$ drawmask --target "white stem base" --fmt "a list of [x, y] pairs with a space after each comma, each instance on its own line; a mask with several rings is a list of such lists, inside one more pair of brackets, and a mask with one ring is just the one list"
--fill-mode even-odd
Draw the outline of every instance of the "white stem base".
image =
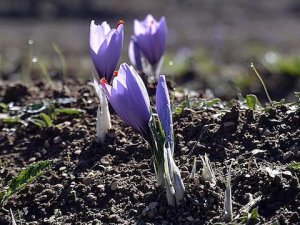
[[101, 88], [99, 99], [100, 99], [100, 104], [97, 111], [97, 115], [96, 132], [96, 138], [97, 142], [102, 143], [103, 143], [105, 139], [105, 135], [106, 135], [109, 129], [111, 129], [111, 120], [110, 115], [108, 102], [106, 97], [105, 94]]

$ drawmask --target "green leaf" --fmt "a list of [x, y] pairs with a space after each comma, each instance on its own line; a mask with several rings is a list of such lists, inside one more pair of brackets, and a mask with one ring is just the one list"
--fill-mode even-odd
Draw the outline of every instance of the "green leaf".
[[57, 108], [56, 110], [55, 108], [55, 113], [60, 114], [75, 115], [77, 115], [85, 112], [84, 110], [73, 108]]
[[43, 113], [41, 113], [40, 116], [43, 120], [45, 123], [47, 127], [49, 127], [53, 125], [53, 121], [52, 120], [47, 114]]
[[253, 224], [257, 224], [257, 223], [259, 220], [258, 207], [254, 208], [251, 212], [249, 212], [241, 218], [241, 224], [251, 225]]
[[258, 211], [258, 207], [254, 208], [249, 214], [248, 212], [248, 221], [251, 220], [258, 220], [259, 216]]
[[252, 94], [248, 94], [246, 97], [246, 101], [247, 105], [249, 108], [250, 109], [254, 111], [256, 108], [256, 106], [259, 102], [257, 96], [256, 96]]
[[188, 97], [186, 97], [186, 98], [179, 106], [175, 108], [174, 113], [176, 116], [180, 116], [182, 114], [183, 110], [183, 109], [191, 107], [190, 106], [190, 102]]
[[4, 112], [8, 111], [9, 107], [7, 104], [0, 102], [0, 111]]
[[205, 101], [203, 105], [204, 106], [211, 107], [216, 104], [220, 102], [221, 100], [219, 98], [215, 98], [215, 99]]
[[12, 116], [14, 117], [3, 118], [2, 120], [4, 123], [13, 124], [21, 123], [21, 119], [17, 116]]
[[47, 127], [46, 123], [42, 120], [37, 118], [31, 118], [28, 120], [34, 124], [39, 127], [44, 127], [42, 128]]
[[7, 191], [5, 195], [6, 195], [6, 198], [10, 197], [12, 195], [29, 183], [35, 180], [35, 179], [43, 174], [45, 170], [50, 168], [51, 162], [49, 161], [40, 161], [36, 163], [31, 165], [27, 168], [22, 171], [19, 175], [11, 180]]
[[294, 171], [295, 172], [300, 172], [300, 163], [298, 162], [293, 162], [289, 164], [288, 164], [287, 168], [290, 170]]

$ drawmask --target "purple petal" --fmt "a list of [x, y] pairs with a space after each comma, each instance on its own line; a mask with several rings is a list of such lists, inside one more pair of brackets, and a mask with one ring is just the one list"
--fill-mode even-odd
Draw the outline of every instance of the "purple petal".
[[171, 143], [173, 138], [172, 117], [171, 106], [169, 97], [169, 93], [168, 89], [164, 75], [160, 75], [157, 86], [156, 95], [156, 106], [158, 115], [162, 125], [163, 129], [165, 132], [167, 139], [168, 142]]
[[109, 101], [113, 107], [116, 112], [125, 123], [134, 128], [134, 129], [145, 137], [147, 137], [149, 133], [148, 126], [148, 122], [150, 118], [150, 102], [148, 94], [145, 86], [143, 82], [137, 73], [132, 66], [128, 66], [125, 62], [120, 67], [118, 74], [118, 76], [114, 78], [112, 86], [104, 82], [102, 84], [104, 90], [107, 96]]
[[141, 53], [139, 49], [138, 44], [134, 36], [132, 36], [129, 46], [128, 51], [129, 58], [131, 62], [139, 71], [143, 71], [141, 59]]

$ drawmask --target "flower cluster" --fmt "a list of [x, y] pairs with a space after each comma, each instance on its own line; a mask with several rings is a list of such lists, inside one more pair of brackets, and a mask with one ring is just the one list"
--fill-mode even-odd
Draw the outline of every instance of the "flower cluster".
[[[184, 196], [185, 189], [180, 174], [180, 172], [173, 159], [174, 145], [172, 114], [167, 83], [164, 75], [157, 76], [158, 81], [156, 95], [156, 114], [151, 109], [150, 101], [145, 84], [133, 66], [122, 63], [118, 71], [114, 71], [119, 60], [123, 43], [123, 21], [119, 21], [116, 29], [111, 29], [109, 25], [105, 22], [97, 26], [92, 20], [90, 31], [90, 46], [92, 58], [100, 80], [94, 78], [94, 85], [99, 96], [102, 108], [97, 122], [104, 124], [105, 116], [107, 115], [108, 107], [103, 98], [108, 100], [116, 112], [123, 121], [141, 135], [150, 145], [154, 158], [154, 163], [158, 184], [165, 186], [169, 204], [172, 205], [180, 204]], [[129, 48], [129, 55], [132, 62], [138, 70], [143, 71], [145, 58], [151, 66], [157, 70], [157, 66], [161, 63], [165, 49], [167, 28], [166, 27], [166, 22], [164, 17], [158, 22], [149, 14], [144, 21], [134, 21], [134, 31]], [[102, 96], [103, 92], [106, 97]]]

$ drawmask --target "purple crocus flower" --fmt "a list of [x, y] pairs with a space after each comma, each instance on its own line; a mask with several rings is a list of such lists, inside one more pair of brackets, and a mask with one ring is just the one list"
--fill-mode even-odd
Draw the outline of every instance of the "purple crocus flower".
[[162, 125], [162, 127], [166, 135], [167, 142], [172, 145], [173, 139], [173, 134], [172, 115], [171, 106], [169, 97], [169, 93], [165, 77], [164, 75], [160, 75], [157, 86], [156, 95], [156, 107], [158, 115]]
[[136, 39], [138, 46], [143, 55], [149, 62], [153, 66], [157, 65], [160, 61], [165, 51], [166, 45], [167, 27], [165, 17], [162, 17], [159, 22], [155, 20], [152, 15], [147, 15], [143, 21], [134, 20], [134, 35]]
[[141, 56], [141, 53], [136, 40], [135, 36], [132, 36], [131, 39], [129, 46], [128, 51], [129, 58], [134, 67], [140, 71], [143, 71]]
[[119, 21], [116, 29], [111, 29], [108, 23], [105, 21], [100, 25], [95, 24], [93, 19], [90, 26], [90, 36], [89, 40], [90, 44], [90, 50], [94, 65], [100, 78], [104, 77], [110, 82], [114, 71], [118, 63], [120, 57], [123, 44], [124, 32], [123, 33], [124, 21], [122, 20]]
[[135, 130], [141, 134], [145, 139], [148, 139], [149, 131], [148, 123], [150, 119], [150, 102], [148, 94], [145, 86], [142, 80], [138, 74], [132, 66], [128, 66], [125, 62], [120, 67], [118, 72], [113, 80], [112, 85], [109, 85], [105, 78], [102, 77], [101, 84], [106, 95], [109, 101], [116, 112], [124, 122], [130, 126]]

